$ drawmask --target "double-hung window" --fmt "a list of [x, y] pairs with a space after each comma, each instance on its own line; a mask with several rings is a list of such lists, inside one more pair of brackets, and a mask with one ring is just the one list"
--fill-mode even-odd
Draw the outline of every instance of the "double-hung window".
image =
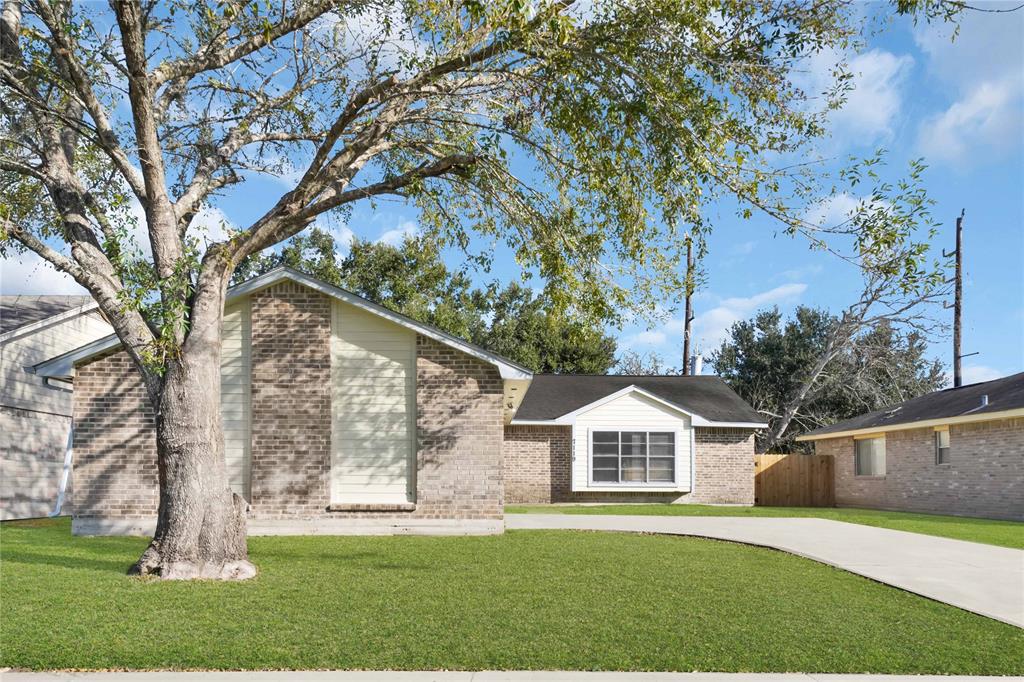
[[594, 484], [625, 484], [629, 485], [670, 484], [675, 482], [675, 461], [676, 433], [669, 431], [632, 430], [628, 431], [592, 431], [591, 468], [591, 479]]
[[885, 436], [879, 437], [856, 439], [855, 444], [855, 475], [877, 477], [884, 476], [886, 472]]
[[935, 461], [937, 465], [949, 464], [950, 460], [950, 435], [948, 429], [942, 429], [934, 431], [935, 447]]

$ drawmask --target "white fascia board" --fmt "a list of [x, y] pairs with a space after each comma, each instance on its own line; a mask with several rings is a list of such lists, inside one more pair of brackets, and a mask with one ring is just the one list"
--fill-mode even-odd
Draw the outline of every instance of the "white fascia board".
[[667, 408], [690, 417], [692, 427], [748, 428], [754, 429], [767, 427], [767, 423], [749, 422], [720, 422], [707, 419], [680, 406], [664, 399], [636, 385], [630, 385], [570, 412], [551, 420], [525, 420], [515, 419], [511, 420], [510, 425], [571, 425], [575, 424], [577, 416], [619, 398], [632, 393], [637, 393], [662, 405]]
[[65, 353], [37, 364], [31, 368], [33, 373], [43, 377], [67, 380], [73, 380], [75, 373], [75, 364], [120, 346], [121, 342], [115, 333], [96, 340]]
[[69, 320], [80, 315], [86, 314], [99, 308], [95, 301], [90, 302], [70, 309], [63, 312], [23, 326], [0, 335], [0, 343], [4, 343], [8, 341], [34, 332], [43, 328]]
[[[530, 380], [533, 375], [530, 370], [440, 330], [424, 325], [337, 287], [330, 285], [288, 268], [281, 267], [232, 288], [228, 292], [225, 303], [230, 303], [241, 297], [246, 296], [284, 280], [291, 280], [366, 311], [468, 354], [496, 367], [503, 379]], [[62, 355], [38, 364], [33, 368], [38, 375], [69, 379], [74, 377], [74, 364], [86, 360], [121, 344], [115, 334]]]

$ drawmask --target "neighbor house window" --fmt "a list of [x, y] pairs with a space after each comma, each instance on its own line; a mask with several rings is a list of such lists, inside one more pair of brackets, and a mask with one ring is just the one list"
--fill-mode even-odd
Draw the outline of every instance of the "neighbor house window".
[[879, 437], [859, 439], [855, 441], [855, 475], [860, 476], [885, 476], [885, 436]]
[[675, 482], [675, 433], [651, 431], [594, 431], [592, 436], [591, 469], [593, 483], [624, 484], [648, 484], [671, 483]]
[[935, 458], [936, 464], [948, 464], [950, 460], [950, 446], [949, 433], [948, 429], [934, 431], [935, 445]]

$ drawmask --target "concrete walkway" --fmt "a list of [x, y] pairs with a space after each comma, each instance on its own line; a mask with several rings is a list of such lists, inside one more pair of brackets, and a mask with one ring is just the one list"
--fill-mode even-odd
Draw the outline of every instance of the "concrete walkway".
[[1007, 682], [1024, 679], [1020, 677], [991, 677], [969, 676], [823, 674], [790, 673], [778, 674], [726, 673], [646, 673], [551, 671], [409, 672], [285, 671], [259, 671], [255, 672], [179, 672], [75, 673], [0, 673], [2, 682], [209, 682], [484, 682], [778, 682], [955, 682], [992, 681]]
[[510, 514], [505, 517], [506, 529], [562, 529], [642, 532], [706, 537], [774, 548], [821, 562], [915, 593], [1020, 627], [1024, 627], [1024, 551], [913, 533], [814, 518], [765, 518], [533, 514]]

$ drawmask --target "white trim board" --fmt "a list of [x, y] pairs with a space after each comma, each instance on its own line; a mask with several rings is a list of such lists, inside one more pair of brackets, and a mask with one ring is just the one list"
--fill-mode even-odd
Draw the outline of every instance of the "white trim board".
[[654, 394], [634, 384], [621, 389], [554, 419], [546, 420], [526, 420], [512, 419], [511, 425], [574, 425], [578, 416], [616, 399], [632, 393], [637, 393], [674, 411], [690, 417], [692, 427], [749, 428], [767, 428], [768, 423], [746, 422], [721, 422], [707, 419], [679, 405]]
[[[533, 375], [530, 370], [511, 361], [428, 325], [425, 325], [354, 294], [289, 268], [280, 267], [229, 289], [225, 304], [283, 281], [292, 281], [359, 308], [472, 356], [496, 367], [503, 379], [530, 380]], [[33, 371], [40, 376], [71, 380], [74, 376], [74, 365], [120, 346], [121, 342], [116, 335], [112, 335], [35, 365]]]

